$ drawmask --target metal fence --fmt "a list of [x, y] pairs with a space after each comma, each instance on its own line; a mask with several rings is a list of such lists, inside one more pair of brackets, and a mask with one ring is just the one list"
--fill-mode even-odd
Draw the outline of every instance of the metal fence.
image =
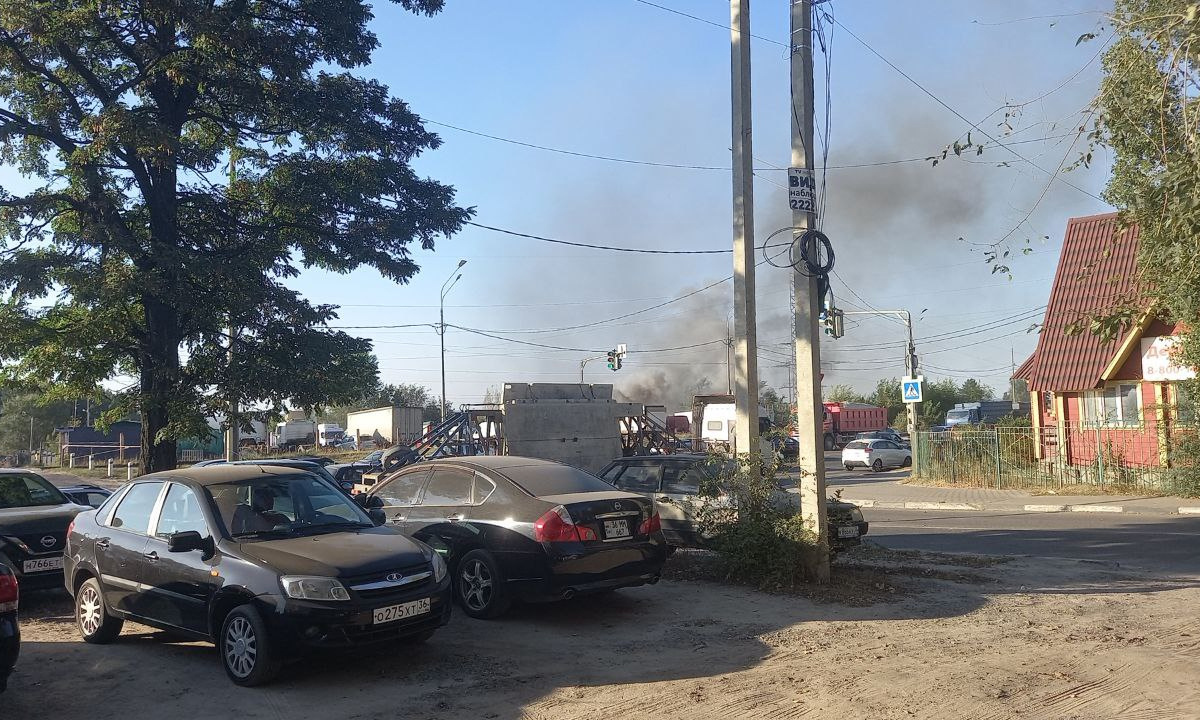
[[1131, 493], [1147, 492], [1195, 495], [1200, 488], [1200, 470], [1176, 453], [1183, 430], [1167, 433], [1141, 427], [1126, 428], [1073, 426], [1061, 428], [1004, 427], [919, 433], [915, 445], [914, 471], [917, 476], [961, 486], [1000, 489], [1064, 489], [1093, 487], [1104, 492]]

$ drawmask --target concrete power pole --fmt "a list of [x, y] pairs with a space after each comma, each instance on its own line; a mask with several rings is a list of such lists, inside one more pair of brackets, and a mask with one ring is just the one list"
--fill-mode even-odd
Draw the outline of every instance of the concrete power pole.
[[[800, 497], [802, 516], [822, 545], [828, 545], [823, 433], [823, 411], [820, 380], [819, 317], [822, 298], [818, 297], [818, 278], [802, 272], [794, 272], [797, 435], [799, 439]], [[792, 0], [790, 18], [791, 55], [790, 59], [792, 152], [790, 166], [809, 178], [813, 178], [813, 64], [811, 0]], [[797, 238], [814, 225], [814, 215], [806, 210], [794, 209], [793, 214], [793, 237]], [[816, 582], [827, 582], [830, 574], [829, 559], [825, 552], [812, 569]]]
[[[240, 410], [237, 400], [233, 399], [230, 403], [229, 416], [229, 426], [226, 432], [225, 443], [225, 459], [229, 462], [237, 460], [240, 441], [240, 427], [238, 417]], [[230, 317], [230, 322], [228, 330], [228, 363], [231, 374], [235, 358], [235, 344], [237, 331]], [[236, 181], [237, 175], [236, 165], [238, 152], [236, 144], [230, 149], [229, 179], [231, 196], [233, 192], [233, 187]]]
[[749, 0], [731, 0], [731, 28], [733, 196], [734, 328], [734, 392], [736, 415], [734, 449], [738, 454], [751, 453], [757, 458], [759, 433], [753, 209], [753, 174]]

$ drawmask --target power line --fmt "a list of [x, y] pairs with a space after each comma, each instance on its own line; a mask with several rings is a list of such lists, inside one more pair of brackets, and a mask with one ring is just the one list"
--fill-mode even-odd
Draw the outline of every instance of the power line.
[[[549, 349], [579, 352], [606, 352], [602, 349], [582, 348], [576, 348], [551, 345], [494, 335], [482, 330], [455, 325], [447, 324], [447, 326], [466, 332], [497, 340], [524, 345]], [[632, 354], [657, 353], [697, 348], [719, 343], [724, 344], [725, 338], [688, 345], [666, 348], [645, 349], [627, 351]]]
[[466, 220], [466, 224], [483, 229], [512, 236], [569, 246], [610, 251], [646, 254], [682, 255], [697, 255], [726, 254], [731, 253], [733, 249], [681, 250], [667, 250], [610, 246], [577, 242], [551, 238], [513, 231]]
[[1006, 144], [998, 140], [929, 90], [890, 60], [876, 50], [851, 30], [843, 23], [835, 18], [831, 18], [833, 22], [837, 24], [866, 49], [933, 100], [992, 142], [1007, 150], [1018, 158], [1052, 178], [1100, 202], [1104, 202], [1103, 198], [1078, 186], [1062, 177], [1057, 172], [1053, 173], [1030, 160]]
[[[697, 21], [732, 32], [733, 30], [730, 26], [693, 15], [665, 6], [654, 3], [647, 0], [633, 0], [636, 2]], [[771, 38], [749, 33], [749, 37], [786, 48], [789, 46], [784, 43]]]

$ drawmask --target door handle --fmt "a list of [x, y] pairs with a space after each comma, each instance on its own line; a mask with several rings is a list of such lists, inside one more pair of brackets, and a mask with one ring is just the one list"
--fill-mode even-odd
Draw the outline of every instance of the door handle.
[[447, 515], [446, 520], [452, 522], [456, 522], [460, 521], [464, 519], [464, 515], [460, 513], [456, 514]]
[[100, 549], [107, 549], [110, 545], [110, 540], [107, 538], [100, 538], [95, 541], [96, 547]]
[[152, 562], [156, 562], [159, 558], [159, 557], [156, 551], [152, 551], [143, 554], [145, 558]]

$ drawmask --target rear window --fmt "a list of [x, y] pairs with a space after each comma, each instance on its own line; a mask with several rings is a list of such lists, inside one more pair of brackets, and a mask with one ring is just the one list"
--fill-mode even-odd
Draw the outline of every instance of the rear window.
[[66, 504], [70, 501], [55, 487], [41, 477], [30, 474], [13, 474], [0, 476], [0, 508], [11, 508], [56, 505]]
[[512, 467], [504, 469], [504, 474], [517, 485], [530, 494], [537, 497], [563, 494], [587, 492], [609, 492], [613, 490], [613, 486], [594, 476], [579, 469], [563, 465], [534, 465], [536, 466]]
[[865, 449], [869, 447], [869, 442], [865, 440], [856, 440], [849, 443], [844, 447], [847, 449]]

